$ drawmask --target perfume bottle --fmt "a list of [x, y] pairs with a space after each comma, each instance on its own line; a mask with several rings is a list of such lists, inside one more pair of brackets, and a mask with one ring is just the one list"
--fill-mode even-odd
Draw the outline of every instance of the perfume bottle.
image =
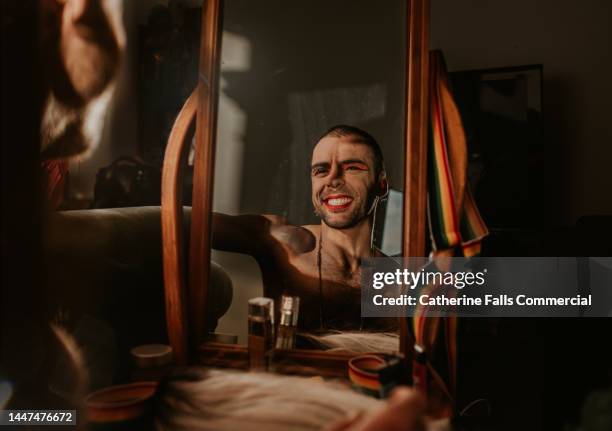
[[251, 370], [265, 371], [269, 368], [272, 358], [274, 343], [274, 302], [272, 298], [259, 297], [248, 300], [248, 344], [249, 364]]
[[298, 297], [287, 296], [283, 295], [281, 300], [280, 317], [276, 342], [276, 348], [281, 349], [291, 349], [295, 348], [300, 298]]

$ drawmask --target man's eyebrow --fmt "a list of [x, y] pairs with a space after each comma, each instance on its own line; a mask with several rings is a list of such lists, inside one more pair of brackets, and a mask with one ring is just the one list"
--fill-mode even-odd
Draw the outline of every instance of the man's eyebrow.
[[340, 162], [341, 164], [345, 164], [358, 163], [363, 164], [367, 166], [367, 162], [363, 160], [359, 159], [347, 159]]
[[330, 163], [326, 162], [320, 162], [318, 163], [312, 164], [311, 169], [314, 169], [320, 167], [326, 168], [330, 166]]

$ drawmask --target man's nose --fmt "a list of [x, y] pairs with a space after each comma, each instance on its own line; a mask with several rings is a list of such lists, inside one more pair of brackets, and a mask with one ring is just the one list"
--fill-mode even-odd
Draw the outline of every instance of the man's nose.
[[337, 166], [331, 168], [330, 174], [328, 177], [328, 183], [327, 185], [332, 188], [336, 188], [342, 186], [344, 183], [343, 171]]

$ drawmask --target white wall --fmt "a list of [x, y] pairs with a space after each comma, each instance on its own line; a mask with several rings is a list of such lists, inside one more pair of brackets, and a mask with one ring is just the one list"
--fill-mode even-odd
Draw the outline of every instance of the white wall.
[[584, 0], [579, 2], [566, 0], [431, 0], [431, 33], [432, 47], [443, 50], [450, 70], [465, 70], [542, 63], [544, 72], [544, 114], [548, 162], [551, 166], [548, 172], [552, 219], [551, 224], [572, 225], [581, 214], [612, 214], [612, 123], [610, 119], [610, 104], [612, 93], [612, 59], [610, 55], [611, 31], [611, 8], [608, 0]]

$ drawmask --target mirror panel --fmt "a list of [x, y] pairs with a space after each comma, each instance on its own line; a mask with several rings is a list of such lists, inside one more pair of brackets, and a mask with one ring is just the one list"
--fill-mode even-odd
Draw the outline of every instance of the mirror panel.
[[[291, 226], [311, 226], [320, 224], [320, 219], [315, 215], [311, 195], [311, 158], [314, 145], [326, 130], [337, 124], [347, 124], [365, 130], [375, 138], [382, 148], [394, 210], [386, 212], [384, 204], [378, 209], [374, 240], [376, 247], [385, 246], [384, 239], [393, 237], [395, 244], [387, 244], [386, 249], [398, 254], [401, 250], [402, 191], [404, 187], [404, 129], [406, 26], [406, 1], [394, 0], [375, 5], [367, 1], [297, 1], [263, 0], [260, 7], [254, 9], [251, 1], [225, 1], [224, 9], [215, 170], [213, 211], [226, 214], [270, 214], [284, 217]], [[225, 269], [233, 282], [233, 299], [229, 310], [219, 321], [216, 332], [238, 335], [239, 344], [246, 344], [248, 299], [280, 291], [272, 287], [265, 290], [261, 267], [252, 256], [215, 250], [211, 258]], [[320, 292], [301, 291], [292, 281], [282, 289], [302, 293], [302, 314], [299, 319], [313, 328], [320, 318]], [[353, 295], [351, 301], [359, 313], [359, 295]], [[351, 329], [358, 330], [363, 324], [356, 318]]]

